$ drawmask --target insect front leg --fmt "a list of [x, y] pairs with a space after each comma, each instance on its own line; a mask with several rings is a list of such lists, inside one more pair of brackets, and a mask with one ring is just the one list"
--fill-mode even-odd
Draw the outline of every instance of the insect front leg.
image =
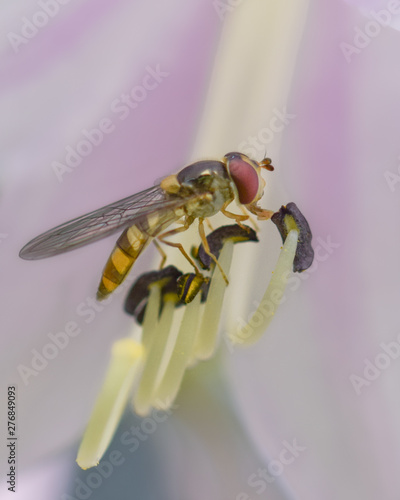
[[230, 201], [227, 201], [220, 210], [223, 215], [225, 215], [227, 218], [234, 219], [239, 226], [243, 228], [245, 228], [245, 226], [241, 223], [249, 219], [249, 215], [244, 215], [236, 214], [226, 210], [226, 207], [229, 205]]
[[256, 232], [259, 232], [259, 227], [256, 222], [256, 221], [252, 216], [247, 214], [246, 208], [242, 205], [241, 204], [240, 208], [243, 213], [244, 214], [248, 216], [248, 219], [250, 223], [251, 223], [253, 227]]
[[256, 216], [258, 220], [267, 220], [271, 218], [274, 213], [273, 211], [265, 209], [263, 209], [259, 207], [255, 204], [248, 204], [250, 205], [246, 205], [246, 209]]

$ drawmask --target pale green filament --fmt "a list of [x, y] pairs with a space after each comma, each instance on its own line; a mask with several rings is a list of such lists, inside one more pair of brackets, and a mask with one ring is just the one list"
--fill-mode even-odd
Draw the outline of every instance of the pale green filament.
[[124, 410], [135, 378], [142, 365], [144, 351], [142, 345], [129, 338], [126, 338], [118, 341], [113, 345], [111, 358], [104, 383], [96, 403], [79, 449], [76, 461], [83, 470], [97, 465], [112, 439]]
[[178, 392], [186, 369], [192, 354], [197, 331], [200, 311], [201, 307], [200, 303], [201, 297], [201, 293], [199, 293], [192, 302], [185, 307], [185, 311], [171, 358], [163, 379], [155, 395], [154, 405], [159, 408], [166, 409], [171, 405]]
[[157, 326], [159, 316], [159, 312], [161, 296], [161, 288], [159, 284], [155, 284], [151, 286], [148, 301], [144, 316], [142, 330], [142, 343], [145, 349], [146, 353], [149, 351], [155, 337], [155, 333]]
[[283, 296], [286, 285], [287, 279], [291, 272], [296, 251], [298, 239], [298, 231], [291, 229], [285, 241], [272, 277], [265, 293], [257, 309], [253, 314], [247, 324], [237, 324], [235, 331], [230, 333], [230, 338], [233, 343], [238, 343], [244, 345], [249, 345], [254, 343], [263, 335], [270, 323], [277, 310]]
[[[221, 314], [222, 306], [226, 288], [226, 284], [219, 269], [215, 268], [212, 278], [208, 295], [196, 340], [194, 351], [195, 358], [203, 360], [210, 358], [213, 354], [217, 345], [218, 335], [218, 328]], [[218, 260], [227, 275], [229, 274], [232, 259], [233, 247], [233, 242], [229, 241], [224, 244]]]
[[[134, 408], [139, 415], [145, 415], [151, 410], [151, 403], [157, 387], [161, 372], [166, 369], [165, 362], [163, 364], [164, 352], [167, 350], [168, 344], [175, 340], [171, 338], [171, 329], [176, 303], [174, 300], [169, 300], [166, 298], [160, 319], [154, 330], [154, 341], [150, 347], [137, 392], [134, 398]], [[157, 300], [155, 294], [151, 300]], [[154, 305], [149, 302], [147, 307]], [[172, 334], [174, 333], [174, 329], [172, 329]], [[177, 334], [177, 330], [175, 330], [175, 335]], [[156, 303], [159, 305], [159, 301]]]

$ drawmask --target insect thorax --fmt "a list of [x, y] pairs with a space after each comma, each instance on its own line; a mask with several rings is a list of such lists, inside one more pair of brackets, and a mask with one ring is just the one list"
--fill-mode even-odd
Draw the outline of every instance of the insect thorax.
[[185, 205], [185, 211], [189, 216], [202, 218], [209, 217], [219, 212], [225, 203], [234, 199], [234, 194], [229, 176], [225, 166], [222, 162], [214, 161], [200, 161], [190, 165], [178, 173], [177, 179], [181, 187], [181, 194], [185, 193], [189, 199]]

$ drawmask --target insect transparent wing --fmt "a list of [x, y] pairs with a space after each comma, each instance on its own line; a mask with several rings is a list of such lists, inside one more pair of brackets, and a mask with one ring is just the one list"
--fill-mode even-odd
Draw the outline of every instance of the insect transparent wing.
[[157, 185], [148, 189], [62, 224], [38, 236], [23, 247], [19, 254], [21, 258], [28, 260], [40, 259], [63, 253], [101, 239], [118, 231], [141, 221], [150, 214], [159, 212], [160, 218], [160, 223], [172, 222], [178, 218], [174, 211], [185, 204], [186, 199], [180, 198], [172, 198]]

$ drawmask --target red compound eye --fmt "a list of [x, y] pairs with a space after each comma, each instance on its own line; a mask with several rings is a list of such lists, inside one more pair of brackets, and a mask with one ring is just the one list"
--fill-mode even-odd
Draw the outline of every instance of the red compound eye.
[[259, 187], [259, 179], [258, 174], [254, 166], [250, 163], [250, 159], [246, 161], [245, 156], [238, 153], [230, 153], [224, 157], [228, 159], [227, 166], [230, 175], [237, 188], [240, 203], [245, 204], [249, 204], [254, 201], [258, 193]]

